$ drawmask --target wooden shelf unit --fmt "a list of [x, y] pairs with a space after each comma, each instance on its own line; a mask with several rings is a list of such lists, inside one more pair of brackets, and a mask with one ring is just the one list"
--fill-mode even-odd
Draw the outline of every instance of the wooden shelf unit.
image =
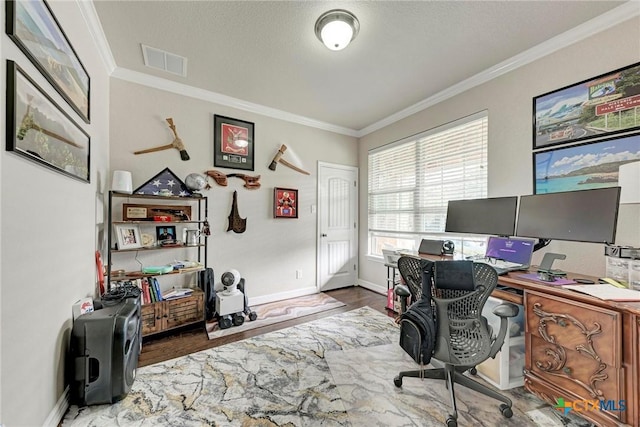
[[[204, 241], [196, 245], [176, 245], [145, 247], [126, 249], [115, 249], [114, 226], [132, 224], [146, 226], [185, 225], [194, 224], [202, 227], [208, 219], [208, 197], [169, 197], [146, 195], [114, 193], [110, 191], [108, 202], [108, 235], [107, 240], [108, 248], [106, 276], [107, 287], [111, 288], [112, 282], [133, 281], [137, 279], [157, 277], [164, 277], [188, 274], [195, 274], [207, 268], [207, 235], [201, 237]], [[146, 303], [142, 305], [142, 335], [146, 336], [201, 322], [204, 324], [205, 317], [204, 302], [204, 293], [199, 289], [194, 289], [191, 295], [175, 299]], [[147, 274], [140, 271], [127, 271], [122, 274], [116, 274], [112, 264], [113, 260], [112, 255], [118, 253], [122, 254], [155, 251], [175, 250], [176, 249], [185, 249], [197, 251], [197, 262], [202, 265], [195, 267], [190, 267], [162, 274]], [[120, 219], [114, 219], [114, 198], [129, 199], [141, 199], [149, 201], [154, 206], [165, 203], [168, 208], [172, 207], [172, 202], [190, 203], [195, 205], [195, 213], [190, 220], [170, 221], [161, 221], [139, 220], [124, 221]]]

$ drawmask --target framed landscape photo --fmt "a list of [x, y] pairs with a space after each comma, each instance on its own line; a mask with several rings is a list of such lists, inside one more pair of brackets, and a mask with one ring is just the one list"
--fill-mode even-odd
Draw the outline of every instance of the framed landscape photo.
[[614, 134], [640, 132], [640, 63], [637, 63], [533, 98], [533, 149], [610, 136]]
[[47, 3], [42, 0], [6, 0], [6, 33], [24, 53], [43, 75], [86, 123], [90, 123], [90, 78], [87, 72]]
[[115, 229], [118, 246], [118, 250], [124, 250], [142, 248], [142, 240], [140, 230], [138, 225], [116, 225]]
[[214, 115], [214, 166], [219, 167], [254, 171], [254, 123], [217, 115]]
[[618, 172], [620, 165], [640, 160], [640, 134], [617, 138], [612, 138], [595, 142], [536, 152], [533, 154], [534, 172], [534, 194], [549, 193], [618, 186]]
[[275, 187], [274, 190], [274, 218], [298, 218], [298, 210], [297, 206], [298, 196], [298, 189], [280, 188]]
[[34, 162], [81, 181], [89, 183], [90, 179], [90, 136], [81, 128], [13, 61], [7, 60], [6, 148], [6, 149]]

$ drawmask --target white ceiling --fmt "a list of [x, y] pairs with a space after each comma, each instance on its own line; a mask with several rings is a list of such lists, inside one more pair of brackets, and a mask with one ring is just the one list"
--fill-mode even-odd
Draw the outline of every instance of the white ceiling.
[[[115, 76], [144, 74], [164, 79], [211, 93], [232, 105], [254, 110], [262, 108], [272, 115], [285, 114], [334, 127], [344, 133], [359, 136], [421, 108], [455, 88], [470, 84], [481, 76], [486, 80], [506, 69], [513, 68], [638, 14], [638, 2], [602, 1], [211, 1], [93, 1], [94, 6], [116, 66]], [[344, 8], [355, 14], [360, 22], [360, 33], [351, 45], [335, 53], [324, 47], [314, 34], [314, 22], [324, 12], [333, 8]], [[141, 43], [188, 58], [187, 78], [144, 67]]]

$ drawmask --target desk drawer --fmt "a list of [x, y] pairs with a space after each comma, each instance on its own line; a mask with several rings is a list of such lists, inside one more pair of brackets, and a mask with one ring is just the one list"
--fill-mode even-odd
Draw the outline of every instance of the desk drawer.
[[622, 369], [601, 362], [589, 355], [585, 354], [549, 343], [543, 339], [534, 335], [528, 334], [526, 344], [528, 353], [526, 363], [526, 371], [531, 372], [544, 381], [566, 392], [562, 397], [569, 400], [609, 400], [617, 402], [624, 398]]
[[552, 345], [556, 345], [616, 368], [621, 368], [621, 317], [620, 313], [604, 308], [569, 300], [551, 295], [546, 295], [534, 292], [527, 292], [525, 296], [526, 302], [526, 332]]

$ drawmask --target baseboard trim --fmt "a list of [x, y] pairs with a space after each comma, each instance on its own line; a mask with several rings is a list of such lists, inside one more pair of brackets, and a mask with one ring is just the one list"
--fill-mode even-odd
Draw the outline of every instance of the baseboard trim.
[[47, 418], [43, 423], [43, 427], [57, 427], [61, 422], [65, 414], [70, 406], [70, 388], [71, 387], [67, 386], [58, 400], [56, 404], [49, 414]]
[[263, 304], [278, 301], [299, 297], [318, 293], [318, 289], [314, 286], [314, 287], [303, 288], [301, 289], [262, 296], [249, 298], [249, 306]]
[[372, 282], [370, 282], [360, 279], [358, 279], [358, 286], [360, 286], [367, 289], [383, 295], [387, 295], [387, 288], [379, 285]]

